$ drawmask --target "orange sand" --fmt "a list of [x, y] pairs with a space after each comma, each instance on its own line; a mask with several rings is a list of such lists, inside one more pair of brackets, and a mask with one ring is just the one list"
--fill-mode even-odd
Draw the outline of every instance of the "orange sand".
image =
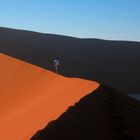
[[0, 53], [0, 140], [27, 140], [31, 138], [37, 131], [45, 127], [50, 121], [55, 119], [59, 117], [68, 107], [68, 106], [72, 105], [86, 95], [99, 87], [99, 84], [91, 81], [74, 78], [67, 78], [33, 65], [16, 59]]

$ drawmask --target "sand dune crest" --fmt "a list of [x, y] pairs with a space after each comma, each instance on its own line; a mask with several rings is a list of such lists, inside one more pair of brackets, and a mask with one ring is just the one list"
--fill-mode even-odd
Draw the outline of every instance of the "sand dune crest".
[[66, 110], [68, 106], [72, 105], [83, 97], [87, 94], [99, 87], [99, 84], [91, 81], [74, 78], [66, 78], [51, 72], [39, 67], [33, 65], [19, 60], [8, 56], [0, 53], [0, 140], [28, 140], [38, 130], [42, 129], [50, 121], [55, 119], [59, 116]]

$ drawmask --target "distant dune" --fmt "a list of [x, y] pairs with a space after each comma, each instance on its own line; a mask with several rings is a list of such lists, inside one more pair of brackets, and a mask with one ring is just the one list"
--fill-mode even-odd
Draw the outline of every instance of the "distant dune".
[[[4, 28], [0, 28], [0, 140], [57, 140], [111, 140], [140, 140], [140, 102], [125, 95], [123, 92], [130, 93], [140, 93], [140, 67], [139, 63], [140, 57], [140, 42], [120, 41], [111, 41], [96, 39], [82, 39], [58, 35], [47, 34]], [[60, 69], [60, 75], [54, 73], [53, 61], [56, 56], [60, 57], [61, 62]], [[93, 81], [98, 81], [98, 83]]]
[[91, 92], [98, 88], [99, 84], [91, 81], [74, 78], [68, 78], [61, 76], [42, 68], [33, 65], [16, 59], [6, 55], [0, 53], [0, 140], [27, 140], [33, 136], [37, 131], [43, 128], [51, 121], [56, 119], [64, 112], [65, 112], [68, 106], [72, 105], [86, 95]]
[[106, 86], [101, 86], [97, 90], [88, 95], [75, 104], [75, 106], [71, 106], [68, 110], [55, 121], [49, 123], [46, 128], [37, 132], [31, 140], [140, 140], [140, 102], [130, 98], [123, 94], [113, 89]]
[[1, 52], [33, 64], [40, 66], [49, 70], [54, 71], [53, 60], [56, 56], [60, 57], [61, 61], [61, 74], [70, 77], [77, 77], [90, 80], [97, 81], [106, 85], [108, 85], [114, 88], [127, 93], [140, 93], [140, 66], [139, 62], [140, 58], [140, 42], [120, 41], [110, 41], [98, 39], [82, 39], [64, 36], [48, 34], [44, 34], [33, 32], [3, 28], [0, 28], [0, 50]]

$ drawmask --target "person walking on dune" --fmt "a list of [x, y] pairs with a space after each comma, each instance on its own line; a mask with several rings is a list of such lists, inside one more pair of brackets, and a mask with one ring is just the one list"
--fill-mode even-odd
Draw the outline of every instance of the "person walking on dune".
[[60, 61], [58, 57], [56, 57], [54, 61], [54, 68], [55, 66], [56, 73], [60, 73], [59, 72]]

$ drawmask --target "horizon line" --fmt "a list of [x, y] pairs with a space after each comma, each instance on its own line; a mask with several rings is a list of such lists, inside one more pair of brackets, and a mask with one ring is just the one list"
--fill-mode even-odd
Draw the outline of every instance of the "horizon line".
[[129, 40], [125, 39], [127, 40], [123, 39], [125, 40], [121, 39], [112, 39], [100, 38], [96, 37], [98, 38], [94, 37], [80, 37], [72, 35], [67, 35], [69, 34], [65, 35], [67, 34], [55, 33], [47, 32], [39, 31], [35, 30], [37, 31], [28, 29], [20, 28], [8, 27], [4, 26], [6, 27], [2, 26], [0, 26], [0, 28], [12, 30], [24, 31], [37, 33], [41, 34], [45, 34], [48, 35], [46, 34], [50, 35], [48, 34], [53, 35], [60, 36], [73, 38], [78, 39], [85, 39], [89, 40], [87, 39], [92, 40], [92, 39], [95, 40], [110, 41], [125, 42], [133, 42], [140, 43], [140, 39], [139, 41], [137, 40]]

